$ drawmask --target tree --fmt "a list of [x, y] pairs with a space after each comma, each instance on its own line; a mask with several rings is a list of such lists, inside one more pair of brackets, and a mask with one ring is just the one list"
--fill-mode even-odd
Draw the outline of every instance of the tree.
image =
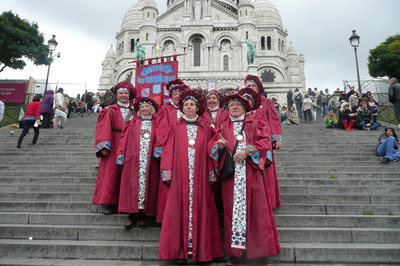
[[400, 35], [396, 33], [396, 35], [388, 37], [385, 42], [382, 43], [375, 48], [370, 50], [370, 54], [368, 58], [368, 62], [369, 74], [373, 77], [384, 77], [384, 76], [400, 78]]
[[23, 69], [27, 63], [21, 58], [25, 57], [34, 62], [35, 65], [48, 65], [50, 62], [48, 45], [44, 45], [44, 39], [43, 34], [38, 31], [38, 25], [21, 18], [10, 11], [5, 11], [0, 16], [0, 73], [7, 67], [14, 69]]

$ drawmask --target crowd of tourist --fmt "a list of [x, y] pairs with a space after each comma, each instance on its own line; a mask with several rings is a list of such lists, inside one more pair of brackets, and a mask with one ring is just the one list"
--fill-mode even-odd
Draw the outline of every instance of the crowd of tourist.
[[[156, 215], [156, 221], [162, 223], [159, 247], [159, 258], [169, 260], [173, 264], [184, 263], [190, 259], [196, 262], [208, 262], [229, 255], [228, 265], [234, 265], [240, 260], [255, 261], [259, 265], [267, 264], [267, 258], [281, 252], [272, 209], [280, 206], [280, 197], [273, 151], [282, 148], [281, 123], [273, 101], [263, 96], [264, 90], [259, 77], [248, 75], [245, 80], [245, 87], [236, 93], [223, 96], [217, 91], [209, 91], [203, 95], [187, 86], [180, 80], [171, 81], [167, 86], [171, 101], [161, 107], [150, 98], [136, 96], [135, 88], [127, 81], [120, 82], [112, 89], [118, 102], [102, 110], [99, 115], [96, 130], [96, 155], [101, 159], [92, 203], [105, 206], [105, 214], [122, 213], [128, 214], [127, 228], [138, 226], [146, 228], [148, 214]], [[219, 231], [218, 213], [223, 213], [225, 245], [223, 249]]]

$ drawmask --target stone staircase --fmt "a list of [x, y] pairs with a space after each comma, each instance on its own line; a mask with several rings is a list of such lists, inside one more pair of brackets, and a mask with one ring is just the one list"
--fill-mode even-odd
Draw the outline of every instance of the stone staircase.
[[[1, 146], [0, 151], [0, 265], [163, 265], [158, 256], [159, 225], [154, 223], [147, 229], [134, 228], [128, 231], [123, 228], [127, 215], [103, 215], [101, 208], [91, 204], [98, 162], [94, 154], [94, 131], [97, 115], [89, 114], [82, 117], [71, 117], [64, 130], [42, 129], [37, 146], [28, 145], [33, 135], [27, 135], [20, 149], [15, 148], [20, 129], [12, 136], [7, 128], [0, 129]], [[377, 136], [383, 131], [347, 131], [327, 129], [319, 122], [312, 125], [303, 124], [290, 126], [284, 125], [284, 148], [276, 154], [283, 207], [274, 210], [283, 252], [274, 258], [276, 265], [324, 265], [328, 264], [391, 265], [400, 263], [400, 162], [381, 164], [374, 152]]]

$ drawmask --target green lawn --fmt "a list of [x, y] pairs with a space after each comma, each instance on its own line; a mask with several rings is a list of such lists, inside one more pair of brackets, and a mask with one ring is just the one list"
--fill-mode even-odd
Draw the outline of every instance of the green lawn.
[[10, 125], [14, 123], [17, 123], [20, 110], [20, 106], [14, 106], [6, 105], [5, 108], [5, 113], [1, 122], [0, 123], [0, 127], [2, 127]]

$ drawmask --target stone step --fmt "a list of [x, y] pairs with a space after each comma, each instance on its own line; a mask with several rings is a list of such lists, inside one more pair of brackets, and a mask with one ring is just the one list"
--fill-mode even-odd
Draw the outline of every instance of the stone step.
[[59, 201], [65, 202], [69, 201], [78, 202], [91, 202], [93, 195], [93, 191], [89, 192], [83, 192], [79, 193], [73, 192], [18, 192], [4, 193], [0, 193], [0, 202], [15, 200], [16, 201], [28, 201], [33, 202], [37, 201], [42, 202], [46, 201], [55, 202], [61, 202]]
[[23, 183], [12, 184], [8, 183], [2, 183], [0, 178], [0, 192], [32, 192], [30, 191], [40, 192], [87, 192], [85, 193], [92, 192], [93, 194], [94, 188], [94, 184], [51, 184], [45, 183], [41, 184]]
[[[11, 224], [7, 225], [0, 225], [0, 239], [25, 239], [40, 240], [70, 240], [89, 241], [93, 240], [106, 241], [129, 241], [158, 242], [160, 234], [160, 228], [155, 227], [143, 229], [139, 228], [133, 228], [128, 230], [122, 225], [104, 226], [60, 225], [16, 225]], [[330, 228], [320, 227], [316, 228], [312, 227], [278, 227], [279, 238], [281, 243], [286, 243], [291, 242], [295, 243], [302, 242], [337, 243], [400, 243], [400, 228], [389, 228], [384, 229], [380, 228]], [[223, 230], [221, 230], [221, 236], [223, 236]]]
[[[321, 215], [325, 214], [330, 215], [361, 215], [365, 213], [370, 213], [378, 215], [400, 214], [400, 208], [399, 204], [384, 204], [354, 203], [350, 204], [324, 203], [319, 204], [311, 203], [287, 203], [283, 202], [281, 207], [276, 209], [274, 213], [283, 214], [314, 214]], [[22, 212], [20, 211], [34, 212], [98, 212], [97, 206], [91, 204], [89, 200], [86, 202], [60, 201], [21, 201], [14, 200], [10, 201], [0, 201], [0, 212]]]
[[[274, 214], [276, 222], [278, 227], [322, 227], [349, 228], [353, 227], [360, 228], [399, 228], [400, 220], [400, 214], [394, 215], [337, 215], [333, 216], [329, 215], [315, 215], [309, 214], [305, 215], [299, 214]], [[33, 225], [37, 224], [50, 225], [79, 225], [106, 226], [124, 225], [127, 219], [127, 214], [105, 215], [101, 213], [49, 213], [7, 212], [0, 212], [0, 224], [29, 224]], [[155, 222], [155, 215], [148, 215], [149, 226], [158, 227], [161, 225]]]
[[391, 173], [399, 169], [400, 164], [395, 163], [391, 164], [383, 165], [381, 162], [381, 167], [371, 166], [361, 166], [357, 165], [349, 166], [327, 166], [323, 167], [319, 166], [286, 166], [280, 169], [278, 169], [279, 173], [292, 172], [313, 172], [315, 173], [321, 171], [322, 168], [324, 172], [333, 172], [339, 170], [342, 172], [348, 172], [359, 171], [359, 174], [380, 172], [381, 173]]
[[96, 181], [96, 177], [84, 177], [80, 176], [68, 177], [20, 177], [16, 176], [18, 177], [0, 177], [0, 182], [2, 183], [15, 184], [23, 183], [38, 184], [90, 184], [94, 185]]
[[0, 175], [7, 175], [8, 170], [9, 171], [16, 171], [24, 167], [28, 168], [32, 171], [37, 172], [46, 172], [49, 170], [54, 170], [54, 168], [61, 172], [67, 172], [72, 169], [76, 171], [87, 171], [94, 170], [94, 166], [98, 166], [98, 162], [93, 162], [91, 165], [90, 162], [84, 164], [78, 162], [74, 163], [63, 163], [63, 165], [59, 165], [55, 166], [56, 162], [52, 164], [43, 165], [43, 161], [42, 163], [27, 163], [23, 165], [22, 164], [12, 165], [0, 165]]
[[332, 203], [337, 204], [397, 204], [400, 200], [400, 194], [386, 195], [332, 195], [326, 194], [318, 195], [290, 194], [288, 195], [281, 195], [281, 200], [285, 205], [293, 203], [308, 204], [306, 203], [313, 204], [311, 203], [319, 204], [324, 203], [328, 204]]
[[[368, 160], [370, 161], [364, 160], [366, 161], [362, 160], [355, 162], [354, 160], [350, 161], [341, 162], [342, 161], [336, 161], [331, 159], [330, 161], [319, 161], [303, 160], [291, 161], [290, 164], [291, 167], [330, 167], [333, 165], [337, 165], [340, 163], [340, 166], [347, 167], [356, 165], [355, 164], [356, 162], [357, 166], [363, 166], [365, 167], [368, 166], [372, 167], [372, 166], [377, 168], [394, 167], [398, 168], [400, 166], [396, 164], [384, 164], [380, 161], [379, 157], [373, 157], [373, 160]], [[287, 167], [288, 163], [285, 162], [286, 158], [285, 160], [280, 160], [279, 161], [277, 157], [275, 157], [276, 161], [276, 167], [279, 169], [283, 169]]]
[[[120, 241], [77, 241], [55, 240], [24, 240], [2, 239], [0, 242], [0, 255], [4, 258], [15, 258], [16, 256], [24, 258], [34, 257], [52, 259], [60, 259], [73, 258], [78, 259], [135, 260], [139, 259], [144, 260], [158, 259], [158, 242]], [[281, 243], [282, 253], [271, 259], [282, 262], [328, 262], [332, 261], [339, 262], [376, 263], [397, 263], [400, 259], [399, 244], [382, 244], [374, 243], [370, 244], [352, 243], [320, 243], [316, 245], [313, 243]]]
[[77, 171], [73, 170], [65, 171], [55, 171], [56, 167], [54, 166], [52, 170], [48, 170], [41, 172], [37, 171], [33, 172], [29, 171], [8, 171], [4, 173], [0, 174], [3, 176], [5, 175], [8, 177], [49, 177], [53, 178], [57, 177], [61, 178], [62, 177], [96, 177], [97, 175], [97, 168], [96, 170], [93, 166], [93, 170], [89, 171]]
[[312, 185], [306, 186], [288, 186], [282, 184], [281, 180], [279, 180], [280, 184], [280, 191], [281, 195], [296, 195], [300, 194], [305, 195], [309, 194], [318, 195], [318, 194], [323, 195], [335, 194], [338, 195], [369, 195], [392, 194], [400, 194], [400, 186], [380, 186], [376, 187], [364, 186], [349, 186], [345, 184], [338, 186], [310, 186]]
[[307, 178], [321, 178], [326, 177], [324, 178], [339, 179], [349, 179], [360, 178], [360, 174], [363, 178], [368, 179], [376, 178], [377, 179], [391, 179], [396, 180], [400, 179], [398, 171], [393, 170], [389, 172], [362, 172], [362, 174], [359, 172], [347, 172], [339, 171], [341, 172], [336, 171], [328, 172], [330, 171], [308, 172], [294, 172], [286, 171], [278, 168], [278, 174], [279, 178], [295, 178], [293, 179], [300, 178], [302, 179]]
[[283, 186], [312, 186], [310, 187], [319, 186], [325, 186], [323, 187], [332, 186], [350, 186], [354, 187], [359, 186], [372, 186], [372, 188], [383, 186], [400, 186], [400, 179], [377, 179], [355, 178], [336, 178], [332, 178], [328, 177], [324, 178], [282, 178], [279, 174], [279, 183], [280, 187]]
[[35, 201], [36, 202], [28, 201], [18, 201], [12, 200], [14, 201], [0, 201], [0, 212], [69, 212], [67, 213], [76, 212], [81, 212], [88, 213], [92, 212], [94, 213], [98, 211], [98, 207], [90, 202], [63, 202]]
[[369, 213], [374, 214], [381, 215], [400, 214], [400, 208], [399, 204], [363, 204], [359, 203], [351, 204], [338, 204], [334, 203], [320, 204], [302, 204], [286, 203], [282, 203], [282, 206], [276, 209], [274, 213], [283, 214], [316, 214], [323, 215], [321, 214], [334, 215], [361, 215], [365, 213]]

